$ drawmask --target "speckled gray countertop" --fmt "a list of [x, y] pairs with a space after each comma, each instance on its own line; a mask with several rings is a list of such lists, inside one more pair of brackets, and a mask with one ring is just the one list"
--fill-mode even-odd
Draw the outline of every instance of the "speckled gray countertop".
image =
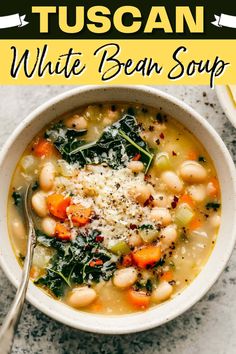
[[[122, 336], [110, 336], [90, 334], [72, 329], [49, 318], [30, 305], [26, 303], [16, 337], [13, 352], [18, 354], [29, 353], [88, 354], [136, 354], [140, 353], [145, 354], [157, 353], [162, 354], [232, 354], [236, 353], [236, 256], [235, 251], [228, 265], [218, 281], [203, 299], [187, 312], [176, 319], [158, 328], [141, 333]], [[12, 86], [1, 86], [0, 91], [0, 147], [4, 143], [19, 122], [36, 107], [50, 98], [71, 88], [63, 86], [20, 87]], [[164, 86], [159, 88], [181, 99], [193, 107], [211, 123], [221, 136], [236, 161], [236, 131], [226, 118], [218, 102], [215, 92], [207, 87], [199, 86]], [[16, 291], [0, 269], [0, 322], [2, 322]]]

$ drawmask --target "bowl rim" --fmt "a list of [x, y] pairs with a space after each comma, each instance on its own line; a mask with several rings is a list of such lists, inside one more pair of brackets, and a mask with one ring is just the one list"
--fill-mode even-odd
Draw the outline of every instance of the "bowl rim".
[[[161, 320], [157, 318], [149, 321], [144, 321], [152, 317], [144, 314], [152, 314], [159, 305], [145, 312], [141, 312], [132, 314], [115, 316], [99, 315], [90, 314], [83, 312], [72, 310], [74, 312], [79, 313], [78, 318], [74, 320], [55, 311], [53, 307], [47, 306], [43, 302], [39, 302], [31, 293], [32, 284], [29, 285], [26, 298], [34, 306], [45, 314], [58, 321], [74, 328], [90, 332], [106, 334], [125, 334], [143, 331], [159, 326], [175, 318], [185, 312], [204, 296], [216, 281], [224, 269], [232, 253], [236, 239], [236, 227], [232, 231], [231, 240], [226, 253], [221, 262], [215, 269], [214, 276], [195, 293], [189, 298], [183, 296], [187, 291], [191, 284], [182, 291], [179, 297], [185, 299], [185, 303], [179, 301], [181, 306], [172, 309], [171, 314], [166, 314]], [[72, 96], [89, 91], [106, 90], [110, 90], [114, 89], [138, 91], [146, 95], [150, 94], [157, 97], [160, 97], [183, 109], [201, 125], [202, 129], [207, 130], [223, 154], [229, 170], [233, 189], [232, 194], [234, 198], [234, 207], [236, 207], [236, 189], [235, 166], [228, 150], [219, 135], [214, 129], [203, 117], [187, 104], [167, 93], [148, 86], [110, 85], [102, 86], [90, 85], [73, 88], [73, 89], [62, 93], [52, 98], [35, 109], [20, 123], [9, 137], [1, 149], [0, 158], [0, 170], [2, 169], [2, 165], [8, 155], [8, 151], [16, 139], [22, 132], [29, 123], [33, 122], [39, 114], [60, 102], [67, 99]], [[1, 267], [8, 278], [15, 287], [18, 287], [19, 283], [13, 276], [9, 270], [6, 260], [0, 251], [0, 263]], [[110, 319], [119, 324], [118, 328], [112, 326], [104, 325], [101, 329], [102, 321], [95, 321], [99, 318], [106, 319]], [[83, 318], [91, 318], [90, 324], [85, 324], [78, 320], [79, 317]], [[130, 326], [126, 326], [125, 322], [128, 318], [132, 318]], [[124, 327], [121, 326], [121, 322], [116, 319], [123, 320]], [[45, 294], [52, 302], [56, 301]], [[92, 319], [95, 319], [94, 325]], [[178, 298], [175, 295], [174, 299]]]
[[236, 128], [236, 105], [235, 105], [232, 97], [228, 87], [226, 86], [228, 85], [216, 85], [215, 90], [217, 97], [222, 109], [229, 120], [234, 127]]

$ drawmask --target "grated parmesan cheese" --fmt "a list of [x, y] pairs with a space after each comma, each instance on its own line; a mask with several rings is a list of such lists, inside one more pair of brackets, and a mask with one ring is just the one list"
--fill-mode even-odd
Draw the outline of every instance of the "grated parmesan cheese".
[[[116, 170], [100, 165], [88, 165], [83, 169], [79, 170], [71, 176], [63, 177], [62, 176], [56, 177], [55, 186], [57, 191], [66, 195], [71, 195], [72, 199], [75, 204], [80, 204], [85, 207], [91, 207], [93, 211], [94, 217], [86, 227], [99, 230], [104, 238], [104, 243], [107, 245], [118, 240], [124, 240], [128, 241], [130, 236], [138, 232], [137, 227], [145, 223], [150, 223], [149, 214], [150, 216], [150, 207], [137, 204], [130, 195], [129, 191], [135, 187], [150, 184], [144, 181], [144, 174], [142, 173], [135, 175], [127, 168]], [[131, 229], [130, 226], [135, 224], [137, 228]]]

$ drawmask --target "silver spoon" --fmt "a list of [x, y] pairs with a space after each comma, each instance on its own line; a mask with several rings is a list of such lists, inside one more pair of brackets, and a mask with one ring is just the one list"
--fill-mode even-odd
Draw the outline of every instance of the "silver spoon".
[[29, 276], [31, 267], [34, 250], [36, 243], [36, 236], [34, 228], [34, 224], [31, 215], [29, 211], [31, 208], [30, 204], [31, 184], [27, 187], [24, 199], [24, 208], [28, 229], [27, 253], [24, 261], [24, 265], [22, 273], [21, 281], [12, 304], [8, 313], [4, 321], [0, 330], [0, 342], [1, 354], [6, 354], [11, 353], [11, 349], [13, 344], [14, 338], [18, 325], [22, 311], [24, 303], [29, 280]]

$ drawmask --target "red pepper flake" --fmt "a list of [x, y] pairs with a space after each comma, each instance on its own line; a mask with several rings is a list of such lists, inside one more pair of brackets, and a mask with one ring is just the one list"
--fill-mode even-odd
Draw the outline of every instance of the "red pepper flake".
[[164, 139], [165, 137], [162, 131], [160, 134], [161, 135], [159, 135], [161, 139]]
[[89, 266], [91, 267], [100, 266], [98, 265], [103, 265], [103, 261], [99, 259], [98, 260], [92, 261], [89, 263]]
[[135, 224], [130, 224], [130, 229], [133, 230], [137, 229], [137, 225]]
[[152, 132], [154, 131], [154, 126], [150, 125], [149, 127], [149, 131]]
[[177, 203], [173, 201], [172, 203], [171, 201], [171, 205], [173, 209], [175, 209], [177, 205]]
[[133, 261], [132, 256], [128, 254], [129, 255], [126, 255], [123, 257], [122, 264], [124, 267], [128, 267], [132, 265]]
[[180, 199], [176, 196], [174, 196], [173, 200], [177, 203], [179, 200]]
[[96, 235], [95, 241], [98, 242], [103, 242], [104, 238], [103, 236], [98, 235], [97, 237]]
[[171, 205], [174, 210], [177, 206], [179, 198], [176, 196], [175, 195], [171, 204]]
[[156, 139], [156, 141], [155, 141], [157, 145], [160, 145], [160, 139]]
[[148, 181], [151, 177], [151, 175], [146, 174], [144, 177], [144, 181]]
[[132, 158], [132, 161], [139, 161], [141, 157], [141, 155], [142, 154], [138, 153]]
[[149, 205], [154, 199], [154, 198], [151, 194], [150, 196], [144, 203], [144, 207]]
[[175, 156], [177, 156], [177, 153], [174, 151], [172, 151], [172, 155]]

